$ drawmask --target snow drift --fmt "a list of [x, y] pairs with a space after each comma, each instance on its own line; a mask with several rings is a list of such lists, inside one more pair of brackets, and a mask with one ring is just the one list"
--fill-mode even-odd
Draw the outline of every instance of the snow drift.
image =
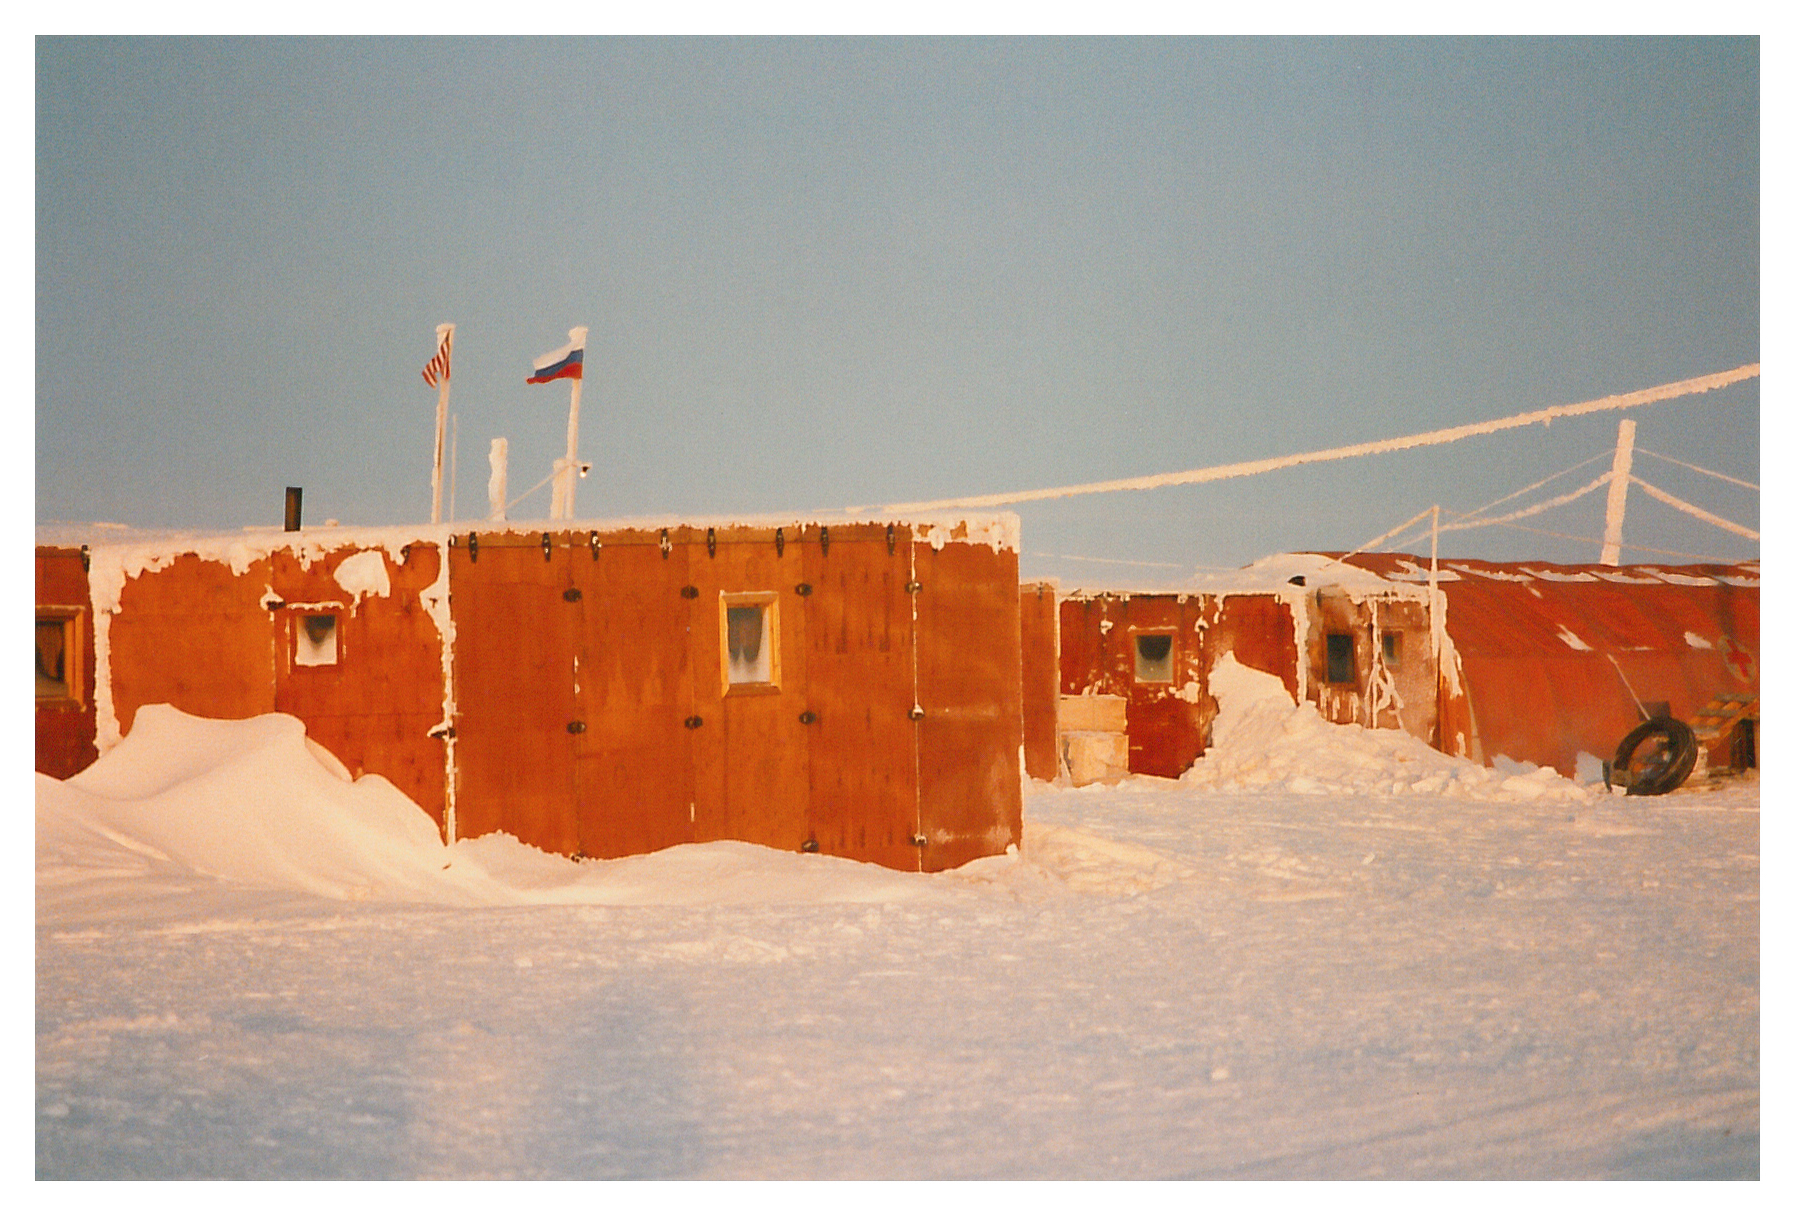
[[243, 885], [351, 900], [469, 905], [562, 904], [683, 904], [877, 902], [919, 898], [934, 888], [891, 870], [845, 859], [784, 853], [736, 842], [678, 846], [655, 854], [603, 862], [578, 862], [532, 848], [503, 833], [444, 845], [434, 822], [390, 782], [372, 774], [353, 780], [332, 754], [306, 737], [300, 720], [280, 713], [239, 721], [203, 720], [162, 704], [142, 708], [129, 735], [88, 769], [65, 782], [36, 778], [39, 886], [73, 883], [97, 874], [195, 873]]
[[1220, 658], [1210, 676], [1210, 690], [1218, 704], [1211, 746], [1179, 780], [1188, 787], [1221, 791], [1286, 791], [1299, 794], [1380, 795], [1433, 794], [1496, 801], [1587, 800], [1594, 795], [1550, 769], [1503, 760], [1495, 770], [1442, 754], [1406, 732], [1329, 723], [1311, 703], [1297, 703], [1277, 677], [1245, 666], [1230, 654]]

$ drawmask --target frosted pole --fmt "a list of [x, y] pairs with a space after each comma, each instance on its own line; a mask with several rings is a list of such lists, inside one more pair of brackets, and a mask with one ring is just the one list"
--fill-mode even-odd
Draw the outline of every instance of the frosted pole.
[[[580, 400], [583, 375], [583, 364], [582, 375], [572, 378], [567, 433], [567, 450], [558, 481], [558, 492], [555, 496], [563, 519], [573, 519], [575, 512], [575, 488], [578, 477], [578, 440]], [[584, 350], [588, 331], [585, 326], [569, 330], [569, 338], [579, 349]]]
[[458, 416], [450, 415], [449, 463], [449, 517], [452, 522], [456, 516], [456, 493], [458, 461], [457, 451], [458, 445]]
[[1608, 492], [1603, 546], [1600, 557], [1600, 565], [1619, 566], [1628, 482], [1632, 461], [1636, 422], [1631, 418], [1620, 421], [1614, 460]]
[[[439, 398], [437, 404], [432, 482], [432, 524], [441, 523], [442, 493], [442, 477], [444, 458], [444, 439], [450, 387], [450, 375], [447, 367], [439, 380]], [[438, 346], [439, 351], [452, 342], [452, 335], [455, 327], [451, 322], [437, 326]]]
[[489, 508], [488, 520], [502, 521], [506, 518], [507, 488], [508, 440], [502, 436], [492, 440], [489, 454], [490, 474], [488, 486]]

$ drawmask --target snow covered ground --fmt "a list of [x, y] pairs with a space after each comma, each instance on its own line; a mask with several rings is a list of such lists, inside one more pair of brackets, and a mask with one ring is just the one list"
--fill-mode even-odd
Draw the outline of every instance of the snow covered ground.
[[1328, 726], [1239, 670], [1210, 754], [1180, 782], [1140, 778], [1111, 787], [1029, 787], [1023, 850], [931, 876], [721, 842], [612, 862], [570, 863], [495, 837], [444, 848], [418, 810], [378, 777], [349, 783], [288, 718], [218, 724], [147, 710], [124, 742], [80, 778], [37, 781], [36, 1167], [39, 1178], [1750, 1178], [1759, 1174], [1758, 786], [1753, 782], [1650, 799], [1609, 796], [1540, 771], [1474, 769], [1390, 733]]

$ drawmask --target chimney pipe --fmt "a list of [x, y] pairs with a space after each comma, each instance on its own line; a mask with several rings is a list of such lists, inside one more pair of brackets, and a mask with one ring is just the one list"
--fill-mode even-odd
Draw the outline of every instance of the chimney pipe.
[[285, 513], [284, 530], [290, 532], [301, 531], [302, 487], [287, 487], [285, 498]]

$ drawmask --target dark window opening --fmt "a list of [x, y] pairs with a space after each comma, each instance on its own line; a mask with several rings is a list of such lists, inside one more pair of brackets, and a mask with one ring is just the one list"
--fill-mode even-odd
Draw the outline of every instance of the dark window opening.
[[1171, 634], [1136, 634], [1135, 639], [1135, 680], [1141, 682], [1171, 683], [1173, 679], [1172, 646], [1173, 639]]
[[69, 667], [70, 638], [72, 623], [68, 618], [36, 618], [36, 699], [73, 699]]
[[1401, 665], [1401, 647], [1402, 635], [1398, 632], [1384, 632], [1381, 637], [1383, 662], [1385, 666], [1392, 669], [1399, 669]]
[[1335, 684], [1357, 684], [1354, 637], [1349, 633], [1331, 633], [1326, 636], [1327, 652], [1327, 682]]
[[295, 664], [299, 666], [333, 666], [339, 662], [338, 616], [333, 613], [307, 613], [299, 615], [295, 641]]
[[776, 594], [768, 592], [724, 593], [721, 616], [724, 684], [727, 690], [752, 691], [771, 691], [776, 689], [781, 678], [778, 651], [779, 618]]

